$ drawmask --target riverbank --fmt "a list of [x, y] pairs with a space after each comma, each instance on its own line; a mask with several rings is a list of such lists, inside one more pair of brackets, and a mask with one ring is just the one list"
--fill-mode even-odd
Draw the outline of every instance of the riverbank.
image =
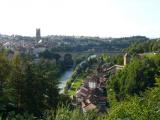
[[59, 79], [60, 83], [59, 85], [60, 93], [63, 93], [64, 92], [64, 88], [68, 79], [72, 76], [73, 73], [73, 69], [71, 69], [73, 68], [69, 69], [63, 73]]

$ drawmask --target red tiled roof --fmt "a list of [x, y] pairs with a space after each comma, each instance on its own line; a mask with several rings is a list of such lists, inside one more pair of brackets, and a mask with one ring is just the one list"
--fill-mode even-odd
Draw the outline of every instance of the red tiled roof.
[[82, 104], [82, 108], [86, 111], [92, 110], [96, 108], [96, 105], [95, 105], [91, 103], [88, 103], [90, 104], [83, 106]]
[[86, 97], [88, 95], [89, 91], [87, 88], [83, 87], [81, 87], [77, 92], [76, 96], [82, 96]]

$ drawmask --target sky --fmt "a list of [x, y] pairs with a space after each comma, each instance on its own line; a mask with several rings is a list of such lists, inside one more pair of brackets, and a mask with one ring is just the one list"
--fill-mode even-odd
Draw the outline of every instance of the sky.
[[41, 28], [41, 36], [51, 35], [88, 36], [111, 37], [120, 37], [140, 35], [146, 36], [151, 38], [155, 38], [160, 37], [160, 0], [0, 0], [0, 33], [10, 35], [15, 34], [27, 36], [35, 36], [35, 32], [36, 28]]

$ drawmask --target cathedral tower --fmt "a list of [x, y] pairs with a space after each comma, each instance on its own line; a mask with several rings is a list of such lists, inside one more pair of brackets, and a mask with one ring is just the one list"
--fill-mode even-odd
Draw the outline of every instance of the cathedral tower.
[[41, 33], [40, 28], [37, 28], [36, 31], [36, 41], [38, 42], [41, 38]]

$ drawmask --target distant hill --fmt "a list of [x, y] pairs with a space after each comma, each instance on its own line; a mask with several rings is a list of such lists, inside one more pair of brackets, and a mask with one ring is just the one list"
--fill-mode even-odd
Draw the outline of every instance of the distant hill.
[[135, 43], [131, 45], [131, 46], [126, 49], [127, 52], [131, 54], [139, 53], [152, 52], [158, 52], [159, 54], [160, 50], [160, 39], [153, 39], [140, 43]]

